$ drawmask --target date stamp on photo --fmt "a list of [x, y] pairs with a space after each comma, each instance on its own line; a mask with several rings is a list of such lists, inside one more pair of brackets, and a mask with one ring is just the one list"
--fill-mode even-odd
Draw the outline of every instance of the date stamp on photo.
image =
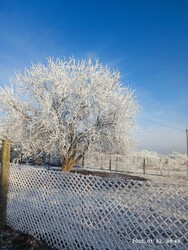
[[135, 244], [155, 244], [153, 245], [160, 244], [179, 244], [182, 242], [178, 239], [164, 239], [166, 240], [162, 239], [164, 240], [160, 239], [132, 239], [132, 243]]

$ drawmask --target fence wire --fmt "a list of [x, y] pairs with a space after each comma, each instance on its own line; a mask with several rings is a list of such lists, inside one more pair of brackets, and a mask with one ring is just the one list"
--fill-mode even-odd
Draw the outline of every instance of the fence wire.
[[94, 153], [84, 157], [84, 159], [81, 164], [85, 168], [91, 169], [106, 170], [122, 172], [128, 173], [126, 172], [141, 174], [146, 174], [166, 176], [174, 176], [179, 177], [188, 178], [188, 170], [186, 160], [183, 158], [175, 158], [173, 159], [167, 156], [155, 157], [135, 156], [129, 157], [121, 155], [113, 155], [101, 153]]
[[61, 172], [38, 169], [27, 166], [12, 165], [10, 171], [10, 181], [7, 214], [7, 223], [16, 229], [32, 235], [38, 239], [45, 242], [50, 246], [59, 249], [75, 250], [79, 249], [86, 250], [108, 250], [141, 249], [188, 249], [188, 186], [176, 184], [172, 185], [154, 181], [150, 182], [105, 178], [67, 173], [62, 174]]

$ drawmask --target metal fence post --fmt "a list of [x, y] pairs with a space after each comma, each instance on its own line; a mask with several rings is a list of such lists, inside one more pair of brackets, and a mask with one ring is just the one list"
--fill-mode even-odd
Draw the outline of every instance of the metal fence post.
[[186, 126], [186, 135], [187, 149], [187, 181], [188, 179], [188, 130]]
[[9, 177], [10, 159], [10, 151], [11, 141], [9, 140], [3, 140], [2, 152], [1, 159], [1, 164], [0, 183], [0, 229], [1, 231], [6, 224], [6, 217], [7, 199], [8, 189], [9, 181]]

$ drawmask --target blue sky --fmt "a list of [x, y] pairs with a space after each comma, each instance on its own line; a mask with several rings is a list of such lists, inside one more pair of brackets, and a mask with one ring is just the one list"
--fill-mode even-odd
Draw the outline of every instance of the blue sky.
[[0, 85], [6, 84], [16, 68], [23, 70], [24, 66], [29, 66], [31, 62], [45, 61], [47, 56], [62, 57], [74, 56], [78, 58], [86, 58], [90, 56], [100, 58], [101, 62], [119, 70], [123, 75], [123, 81], [134, 89], [138, 100], [142, 108], [137, 120], [137, 130], [135, 136], [139, 143], [139, 148], [151, 150], [165, 154], [174, 151], [185, 153], [186, 147], [185, 128], [188, 124], [188, 1], [178, 0], [141, 0], [91, 1], [80, 1], [34, 0], [20, 1], [0, 0]]

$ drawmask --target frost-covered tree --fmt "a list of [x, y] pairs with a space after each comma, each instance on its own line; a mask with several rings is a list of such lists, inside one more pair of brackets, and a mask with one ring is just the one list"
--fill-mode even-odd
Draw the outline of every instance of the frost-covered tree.
[[40, 63], [34, 64], [22, 73], [17, 73], [11, 80], [9, 85], [0, 89], [0, 112], [2, 112], [1, 119], [1, 138], [6, 137], [11, 138], [15, 145], [18, 145], [25, 157], [32, 156], [36, 157], [49, 154], [60, 159], [62, 163], [62, 170], [69, 171], [89, 150], [102, 152], [128, 154], [134, 145], [134, 142], [130, 133], [135, 123], [135, 118], [138, 108], [137, 102], [135, 100], [134, 92], [122, 84], [120, 73], [100, 64], [98, 60], [92, 62], [91, 59], [77, 61], [73, 58], [61, 60], [60, 59], [54, 60], [49, 58], [46, 65]]

